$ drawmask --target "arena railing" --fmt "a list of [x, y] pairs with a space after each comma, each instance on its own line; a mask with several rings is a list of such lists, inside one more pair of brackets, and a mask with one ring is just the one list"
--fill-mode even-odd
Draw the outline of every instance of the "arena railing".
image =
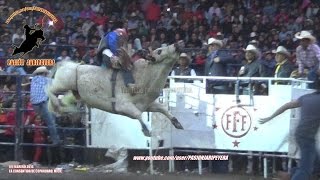
[[[25, 146], [40, 146], [49, 147], [53, 145], [49, 144], [44, 144], [28, 143], [24, 143], [23, 140], [23, 135], [24, 129], [32, 129], [36, 128], [47, 129], [49, 128], [45, 126], [36, 126], [38, 127], [28, 126], [22, 125], [22, 122], [23, 114], [28, 111], [32, 111], [33, 110], [23, 108], [22, 100], [24, 95], [29, 93], [31, 92], [26, 91], [22, 91], [22, 78], [25, 77], [25, 76], [18, 75], [0, 75], [0, 77], [6, 77], [15, 78], [16, 90], [17, 91], [8, 91], [3, 93], [7, 95], [10, 94], [15, 94], [16, 108], [15, 107], [16, 114], [15, 121], [16, 119], [15, 125], [0, 125], [0, 129], [7, 128], [14, 128], [15, 135], [14, 142], [0, 142], [0, 145], [7, 145], [14, 146], [14, 159], [19, 162], [22, 158], [22, 147]], [[68, 127], [57, 127], [58, 130], [81, 131], [86, 131], [83, 133], [86, 133], [87, 127], [82, 128]], [[67, 148], [86, 148], [86, 146], [82, 145], [67, 145], [63, 144], [62, 147]], [[80, 111], [78, 112], [83, 114], [88, 112], [84, 111]], [[13, 108], [0, 108], [1, 109], [6, 110], [11, 109]], [[25, 75], [27, 76], [31, 76], [29, 75]], [[5, 84], [7, 83], [2, 83]]]
[[[194, 80], [194, 83], [191, 83], [192, 85], [200, 88], [207, 87], [206, 84], [207, 80], [215, 81], [220, 82], [234, 82], [234, 94], [238, 99], [240, 94], [239, 93], [239, 82], [244, 81], [249, 83], [249, 84], [257, 82], [260, 83], [266, 83], [267, 87], [269, 87], [276, 82], [285, 82], [289, 85], [294, 88], [299, 88], [306, 89], [308, 83], [312, 82], [305, 79], [285, 78], [261, 77], [232, 77], [210, 76], [169, 76], [170, 85], [175, 83], [175, 79], [179, 79]], [[208, 154], [225, 154], [229, 155], [250, 156], [255, 156], [263, 159], [263, 174], [266, 179], [268, 176], [268, 158], [273, 158], [273, 165], [276, 158], [288, 158], [288, 169], [292, 168], [292, 162], [294, 159], [286, 154], [279, 152], [267, 152], [237, 151], [218, 149], [212, 149], [202, 150], [200, 149], [182, 148], [173, 147], [169, 149], [169, 155], [174, 156], [175, 152], [183, 152], [201, 154], [205, 153]], [[174, 161], [169, 161], [169, 172], [174, 172]], [[200, 159], [198, 165], [199, 174], [202, 174], [202, 164]], [[254, 95], [250, 90], [248, 96], [252, 96], [251, 98], [252, 100]], [[195, 83], [195, 80], [202, 84], [200, 87], [199, 83]], [[212, 166], [212, 162], [209, 161], [209, 166]], [[247, 104], [250, 106], [254, 106], [253, 101], [252, 104]], [[188, 96], [187, 94], [184, 96]], [[275, 168], [275, 166], [272, 167]]]

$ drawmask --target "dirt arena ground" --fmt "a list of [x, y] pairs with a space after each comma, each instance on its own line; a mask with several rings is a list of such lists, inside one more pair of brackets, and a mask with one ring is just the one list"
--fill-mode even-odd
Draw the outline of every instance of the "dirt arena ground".
[[[143, 175], [131, 174], [131, 173], [119, 175], [100, 173], [88, 173], [74, 172], [70, 172], [59, 174], [11, 174], [7, 173], [1, 173], [0, 180], [4, 179], [25, 180], [23, 179], [32, 180], [54, 180], [58, 179], [71, 180], [76, 179], [74, 180], [85, 179], [94, 179], [101, 180], [99, 179], [116, 180], [172, 180], [263, 180], [263, 177], [248, 176], [236, 175], [223, 175], [219, 174], [197, 175], [188, 175], [168, 174], [164, 175], [160, 176], [161, 175]], [[271, 180], [273, 178], [267, 178]]]
[[[5, 180], [9, 179], [18, 180], [25, 180], [23, 179], [32, 180], [54, 180], [58, 179], [69, 180], [83, 180], [94, 179], [101, 180], [99, 179], [116, 180], [261, 180], [265, 179], [261, 176], [249, 176], [237, 174], [218, 174], [205, 172], [203, 175], [199, 175], [196, 173], [177, 172], [173, 173], [167, 173], [155, 175], [151, 175], [144, 172], [139, 173], [141, 174], [129, 172], [122, 174], [115, 174], [98, 172], [86, 171], [87, 172], [81, 171], [77, 171], [73, 170], [68, 172], [64, 172], [56, 174], [26, 174], [28, 173], [21, 174], [13, 173], [9, 173], [9, 167], [3, 167], [0, 171], [0, 180]], [[276, 179], [271, 177], [267, 180]], [[49, 166], [45, 168], [50, 168]]]

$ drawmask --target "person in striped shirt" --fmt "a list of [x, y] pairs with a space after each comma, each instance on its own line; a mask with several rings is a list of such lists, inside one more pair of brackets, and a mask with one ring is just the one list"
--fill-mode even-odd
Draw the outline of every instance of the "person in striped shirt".
[[[297, 48], [296, 51], [296, 55], [298, 67], [298, 76], [301, 77], [307, 76], [307, 79], [311, 81], [315, 81], [318, 79], [320, 72], [320, 62], [319, 64], [320, 58], [320, 49], [318, 45], [316, 43], [316, 39], [310, 32], [306, 31], [302, 31], [297, 33], [296, 32], [295, 37], [300, 40], [300, 44]], [[314, 89], [315, 85], [316, 84], [313, 83], [309, 84], [309, 88]], [[304, 69], [309, 69], [308, 74], [304, 74]]]

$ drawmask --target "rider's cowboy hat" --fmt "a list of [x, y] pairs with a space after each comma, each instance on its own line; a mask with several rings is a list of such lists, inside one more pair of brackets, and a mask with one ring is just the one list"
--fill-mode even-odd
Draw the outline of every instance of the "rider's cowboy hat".
[[48, 69], [44, 66], [40, 66], [42, 67], [39, 67], [31, 74], [35, 75], [41, 73], [49, 73]]
[[259, 53], [259, 51], [254, 45], [250, 44], [246, 47], [247, 48], [243, 50], [247, 52], [249, 51], [255, 53], [256, 57]]
[[313, 44], [316, 40], [317, 39], [313, 36], [312, 35], [310, 32], [306, 31], [302, 30], [304, 31], [299, 32], [295, 34], [295, 38], [300, 39], [309, 39]]
[[184, 59], [188, 60], [189, 65], [191, 62], [191, 58], [185, 53], [181, 53], [179, 57], [180, 58], [186, 58]]
[[284, 47], [282, 46], [278, 46], [277, 49], [272, 51], [272, 53], [278, 53], [286, 55], [288, 58], [290, 56], [290, 52]]
[[215, 44], [219, 45], [221, 48], [223, 46], [223, 42], [220, 40], [213, 38], [209, 38], [208, 41], [208, 45]]

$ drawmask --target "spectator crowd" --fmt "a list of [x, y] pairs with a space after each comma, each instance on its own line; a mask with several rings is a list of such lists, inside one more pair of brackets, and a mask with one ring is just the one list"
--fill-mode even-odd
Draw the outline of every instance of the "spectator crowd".
[[[0, 0], [0, 74], [31, 74], [36, 67], [28, 67], [10, 68], [6, 66], [6, 60], [11, 58], [13, 50], [12, 44], [18, 46], [25, 39], [23, 24], [31, 26], [38, 24], [42, 27], [46, 38], [42, 45], [24, 56], [26, 58], [53, 58], [57, 61], [69, 60], [94, 65], [100, 65], [96, 58], [96, 50], [102, 37], [113, 29], [120, 27], [127, 29], [129, 35], [128, 42], [134, 48], [134, 40], [139, 37], [143, 49], [153, 49], [184, 40], [187, 52], [181, 55], [182, 59], [179, 68], [173, 71], [176, 75], [180, 72], [193, 72], [189, 75], [210, 75], [210, 70], [206, 73], [205, 66], [211, 44], [219, 45], [215, 49], [223, 50], [225, 56], [229, 63], [222, 76], [236, 76], [246, 74], [243, 72], [239, 73], [240, 66], [249, 66], [246, 62], [246, 52], [253, 52], [251, 57], [265, 67], [265, 76], [274, 77], [274, 72], [279, 73], [275, 66], [283, 59], [288, 59], [292, 66], [297, 66], [296, 62], [295, 51], [299, 44], [295, 34], [303, 30], [308, 31], [318, 40], [320, 36], [320, 26], [316, 26], [320, 22], [319, 1], [313, 0], [268, 0], [264, 1], [254, 0], [129, 0], [84, 0], [80, 1], [64, 0], [40, 0], [20, 1]], [[54, 14], [58, 18], [58, 23], [52, 23], [50, 19], [39, 12], [29, 11], [16, 16], [9, 24], [4, 23], [14, 11], [27, 6], [35, 6], [45, 8]], [[15, 107], [14, 98], [7, 100], [10, 96], [2, 95], [0, 104], [9, 110], [0, 109], [0, 124], [5, 114], [13, 118], [14, 114], [10, 109]], [[31, 113], [29, 117], [25, 117], [24, 124], [32, 123], [36, 126], [43, 124], [40, 116]], [[4, 79], [5, 84], [1, 84], [1, 92], [15, 91], [15, 84]], [[44, 132], [37, 130], [30, 141], [41, 143], [45, 142]], [[38, 161], [42, 150], [37, 148], [34, 161]], [[275, 58], [276, 53], [284, 54], [278, 63]], [[9, 130], [3, 132], [13, 138], [14, 133]], [[220, 55], [220, 59], [214, 59], [215, 64], [223, 61]], [[220, 84], [221, 89], [225, 90], [225, 84]], [[192, 69], [185, 69], [187, 65], [191, 65]], [[286, 49], [277, 48], [280, 46]]]
[[[211, 37], [222, 40], [224, 44], [223, 48], [229, 50], [239, 65], [245, 57], [243, 51], [252, 39], [261, 51], [261, 60], [269, 59], [268, 52], [275, 49], [280, 45], [292, 52], [299, 44], [294, 34], [302, 30], [309, 30], [315, 37], [319, 37], [319, 2], [306, 0], [295, 1], [289, 0], [270, 0], [266, 1], [250, 0], [227, 0], [223, 1], [195, 0], [153, 0], [141, 1], [137, 0], [129, 1], [100, 0], [88, 1], [54, 1], [34, 0], [22, 2], [2, 0], [0, 4], [1, 13], [0, 20], [1, 27], [0, 32], [0, 64], [2, 71], [6, 69], [5, 60], [9, 58], [13, 49], [12, 44], [19, 45], [24, 39], [22, 23], [32, 25], [38, 23], [44, 29], [46, 39], [43, 46], [26, 55], [35, 58], [45, 58], [54, 57], [56, 61], [71, 59], [75, 61], [82, 61], [87, 64], [100, 64], [95, 59], [95, 54], [100, 40], [107, 32], [118, 27], [125, 27], [129, 33], [129, 44], [133, 45], [134, 39], [140, 38], [143, 48], [147, 49], [151, 47], [155, 48], [182, 40], [186, 41], [186, 48], [191, 48], [188, 53], [192, 59], [192, 64], [199, 75], [203, 75], [206, 55], [206, 51], [198, 51], [199, 48], [205, 49], [206, 42]], [[58, 23], [51, 23], [48, 17], [39, 12], [29, 11], [14, 17], [10, 24], [5, 24], [6, 19], [16, 10], [26, 6], [36, 6], [45, 8], [54, 14], [58, 19]], [[291, 62], [295, 62], [295, 57], [293, 52], [290, 57]], [[34, 69], [24, 67], [27, 73], [31, 73]], [[236, 74], [231, 70], [227, 75], [232, 76]], [[20, 71], [14, 71], [10, 70], [9, 73], [20, 73]]]

